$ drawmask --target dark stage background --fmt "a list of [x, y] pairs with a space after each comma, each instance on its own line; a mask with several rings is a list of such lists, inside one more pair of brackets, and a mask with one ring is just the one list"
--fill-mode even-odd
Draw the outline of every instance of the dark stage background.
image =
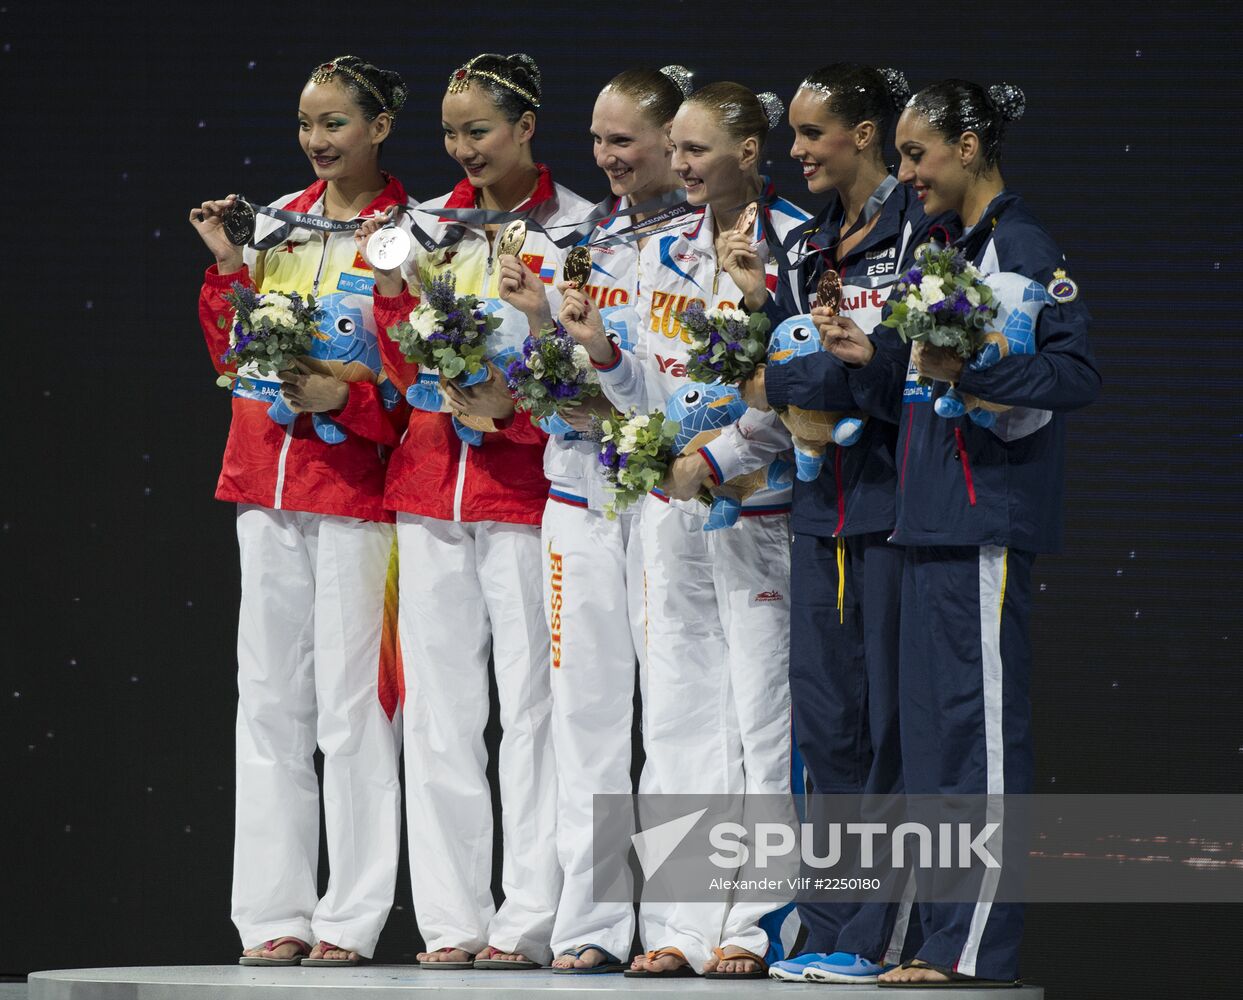
[[[208, 256], [185, 219], [192, 204], [236, 190], [264, 200], [307, 185], [313, 176], [296, 143], [296, 97], [313, 65], [348, 51], [403, 72], [412, 94], [384, 160], [418, 198], [437, 195], [459, 179], [439, 140], [439, 101], [449, 71], [477, 51], [529, 51], [542, 65], [546, 90], [535, 149], [562, 181], [595, 201], [605, 190], [586, 135], [594, 94], [611, 74], [631, 64], [687, 63], [701, 84], [726, 77], [788, 97], [816, 65], [846, 59], [903, 68], [915, 87], [948, 75], [1023, 86], [1028, 115], [1011, 129], [1004, 174], [1055, 234], [1095, 316], [1094, 342], [1107, 388], [1100, 403], [1071, 417], [1065, 554], [1038, 561], [1035, 626], [1038, 788], [1067, 792], [1237, 792], [1243, 784], [1243, 683], [1240, 679], [1240, 383], [1237, 353], [1240, 252], [1238, 95], [1243, 89], [1240, 18], [1233, 3], [1166, 5], [1157, 14], [1082, 5], [951, 3], [904, 7], [869, 4], [397, 4], [113, 5], [83, 18], [84, 4], [0, 3], [0, 73], [4, 109], [5, 335], [13, 339], [3, 388], [5, 473], [0, 516], [5, 637], [0, 727], [4, 817], [0, 824], [0, 972], [97, 965], [232, 962], [238, 950], [229, 915], [237, 568], [232, 509], [211, 498], [229, 419], [197, 326], [194, 301]], [[1117, 997], [1129, 986], [1203, 996], [1243, 927], [1239, 907], [1033, 907], [1025, 943], [1025, 974], [1057, 997]], [[418, 945], [404, 872], [378, 959], [411, 962]], [[789, 198], [815, 210], [789, 157], [786, 126], [770, 139], [771, 170]]]

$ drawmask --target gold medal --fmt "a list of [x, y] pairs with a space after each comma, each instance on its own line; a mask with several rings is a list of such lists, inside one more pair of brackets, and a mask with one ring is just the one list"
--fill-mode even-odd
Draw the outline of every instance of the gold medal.
[[744, 208], [739, 216], [735, 226], [735, 231], [750, 236], [758, 215], [759, 208], [758, 203], [753, 201]]
[[592, 267], [591, 251], [586, 246], [576, 246], [568, 252], [563, 265], [563, 277], [573, 288], [581, 290], [588, 282]]
[[841, 296], [841, 280], [839, 275], [835, 270], [826, 269], [820, 278], [817, 288], [817, 302], [820, 307], [828, 309], [832, 315], [836, 316], [839, 312]]
[[524, 245], [527, 233], [526, 223], [521, 220], [514, 220], [507, 224], [501, 232], [497, 241], [497, 256], [511, 255], [516, 257]]

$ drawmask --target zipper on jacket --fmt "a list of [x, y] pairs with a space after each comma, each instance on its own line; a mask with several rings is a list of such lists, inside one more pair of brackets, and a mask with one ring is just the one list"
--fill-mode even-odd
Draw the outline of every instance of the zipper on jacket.
[[954, 454], [955, 459], [961, 462], [967, 492], [970, 505], [975, 506], [976, 499], [969, 459], [963, 436], [960, 428], [956, 426], [954, 431], [956, 446]]
[[470, 446], [465, 441], [461, 441], [460, 448], [457, 479], [456, 479], [453, 503], [453, 520], [461, 522], [462, 518], [462, 502], [464, 491], [464, 483]]
[[327, 255], [327, 249], [329, 234], [320, 234], [322, 242], [321, 256], [313, 282], [312, 294], [318, 297], [319, 293], [319, 284], [322, 277]]
[[282, 443], [278, 458], [277, 478], [275, 487], [273, 509], [282, 509], [283, 490], [286, 476], [286, 459], [292, 440], [293, 422], [284, 426], [284, 439]]

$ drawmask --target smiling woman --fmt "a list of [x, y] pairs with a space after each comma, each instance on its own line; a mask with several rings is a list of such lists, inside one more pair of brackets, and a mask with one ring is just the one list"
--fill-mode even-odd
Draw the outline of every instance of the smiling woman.
[[[530, 969], [547, 960], [560, 879], [556, 853], [555, 777], [549, 725], [551, 643], [540, 595], [541, 564], [540, 522], [548, 492], [543, 463], [547, 435], [515, 407], [497, 364], [528, 335], [527, 313], [538, 322], [552, 313], [546, 294], [561, 269], [563, 253], [546, 231], [567, 232], [588, 216], [591, 205], [560, 185], [530, 152], [541, 96], [539, 69], [528, 55], [481, 54], [452, 71], [442, 102], [440, 123], [446, 150], [466, 174], [452, 191], [419, 207], [433, 223], [404, 269], [376, 269], [375, 316], [386, 331], [408, 318], [420, 295], [453, 279], [456, 296], [478, 296], [480, 309], [500, 322], [489, 338], [487, 380], [467, 388], [442, 375], [438, 387], [450, 412], [415, 410], [390, 470], [386, 502], [397, 514], [401, 566], [400, 631], [407, 688], [420, 694], [405, 720], [407, 813], [414, 908], [426, 948], [418, 960], [429, 967]], [[500, 749], [505, 901], [497, 910], [491, 899], [492, 816], [483, 732], [489, 710], [489, 652], [496, 680], [504, 735]], [[397, 382], [418, 394], [421, 374], [385, 335], [386, 363]], [[526, 231], [512, 245], [497, 223], [477, 210], [521, 214]], [[459, 222], [439, 215], [443, 210], [466, 210]], [[468, 434], [456, 431], [462, 420], [473, 421]]]
[[[400, 76], [346, 55], [316, 68], [298, 100], [299, 141], [318, 178], [308, 189], [277, 200], [275, 207], [346, 224], [277, 230], [274, 246], [241, 248], [229, 239], [227, 221], [244, 204], [234, 195], [193, 208], [189, 218], [217, 262], [208, 270], [198, 303], [201, 323], [216, 370], [233, 383], [232, 422], [216, 496], [238, 504], [237, 530], [242, 564], [242, 608], [238, 634], [237, 799], [233, 907], [247, 965], [296, 965], [301, 957], [322, 964], [353, 964], [372, 953], [391, 906], [397, 863], [400, 803], [392, 716], [396, 705], [380, 696], [382, 633], [394, 529], [382, 503], [387, 456], [405, 419], [403, 406], [383, 376], [369, 300], [370, 271], [357, 256], [347, 223], [407, 202], [401, 183], [379, 170], [378, 153], [406, 96]], [[231, 302], [280, 293], [314, 311], [319, 335], [306, 358], [270, 382], [225, 360], [239, 325]], [[324, 807], [331, 880], [322, 900], [317, 889], [319, 792], [314, 763], [315, 742], [324, 752]], [[343, 633], [330, 623], [358, 623]]]

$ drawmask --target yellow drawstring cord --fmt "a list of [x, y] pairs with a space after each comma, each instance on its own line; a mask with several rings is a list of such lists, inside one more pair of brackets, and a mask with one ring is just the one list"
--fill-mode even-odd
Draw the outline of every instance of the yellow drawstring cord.
[[839, 623], [844, 624], [845, 569], [846, 565], [845, 552], [845, 537], [838, 536], [837, 541], [836, 555], [838, 576], [837, 605], [839, 612]]

